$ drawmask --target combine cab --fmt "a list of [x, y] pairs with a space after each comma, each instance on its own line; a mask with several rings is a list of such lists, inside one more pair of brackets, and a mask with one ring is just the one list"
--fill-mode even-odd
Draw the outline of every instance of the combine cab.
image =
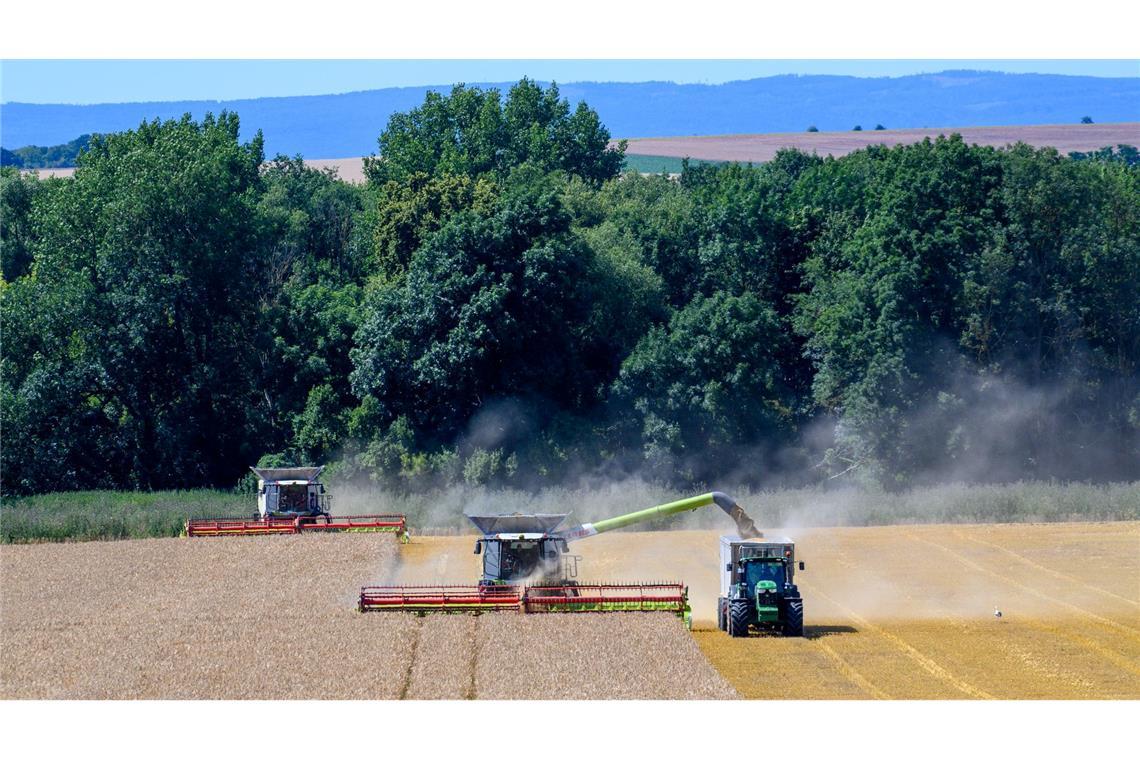
[[294, 534], [313, 531], [364, 532], [393, 532], [405, 543], [409, 540], [405, 517], [401, 515], [381, 515], [335, 516], [331, 515], [331, 498], [318, 478], [324, 467], [297, 467], [293, 468], [251, 468], [258, 478], [258, 511], [250, 518], [191, 519], [186, 522], [185, 533], [189, 537], [282, 534]]
[[634, 512], [607, 520], [559, 530], [568, 514], [512, 514], [466, 515], [483, 535], [475, 541], [474, 553], [482, 556], [483, 576], [477, 586], [367, 586], [360, 591], [360, 611], [471, 612], [512, 611], [530, 613], [559, 612], [627, 612], [668, 611], [691, 623], [691, 614], [686, 587], [680, 583], [588, 584], [576, 581], [578, 557], [569, 553], [569, 542], [647, 520], [716, 504], [733, 518], [742, 536], [755, 537], [761, 534], [736, 502], [723, 493], [715, 492]]

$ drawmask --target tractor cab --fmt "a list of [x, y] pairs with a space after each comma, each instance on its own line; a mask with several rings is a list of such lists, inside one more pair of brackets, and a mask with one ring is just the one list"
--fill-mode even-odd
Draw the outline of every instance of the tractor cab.
[[484, 535], [475, 542], [474, 553], [482, 555], [483, 567], [481, 584], [522, 583], [541, 583], [561, 581], [564, 577], [562, 557], [568, 553], [567, 540], [550, 534], [568, 515], [471, 515], [466, 515]]
[[747, 558], [741, 560], [741, 579], [744, 585], [750, 589], [760, 584], [771, 584], [772, 588], [781, 589], [788, 583], [787, 561], [782, 558], [775, 559], [765, 558]]

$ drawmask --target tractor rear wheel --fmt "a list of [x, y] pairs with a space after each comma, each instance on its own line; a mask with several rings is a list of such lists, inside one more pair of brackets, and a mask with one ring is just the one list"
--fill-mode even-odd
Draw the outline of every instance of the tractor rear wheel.
[[749, 607], [746, 600], [731, 600], [729, 604], [727, 625], [730, 636], [737, 637], [744, 637], [748, 635], [750, 619]]
[[802, 599], [795, 599], [787, 602], [785, 609], [785, 617], [783, 631], [785, 636], [803, 637], [804, 615], [804, 605]]

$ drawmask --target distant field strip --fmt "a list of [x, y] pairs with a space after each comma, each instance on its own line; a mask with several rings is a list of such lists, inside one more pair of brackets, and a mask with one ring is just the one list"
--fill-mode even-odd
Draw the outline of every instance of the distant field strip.
[[1035, 147], [1053, 147], [1063, 153], [1075, 151], [1083, 152], [1120, 144], [1140, 145], [1140, 123], [1126, 122], [1111, 124], [1077, 124], [870, 130], [859, 131], [782, 133], [633, 138], [628, 141], [627, 155], [688, 157], [710, 161], [761, 162], [772, 160], [780, 149], [796, 149], [821, 155], [841, 156], [874, 145], [894, 146], [919, 142], [926, 138], [935, 139], [940, 135], [961, 134], [967, 143], [998, 147], [1023, 142]]

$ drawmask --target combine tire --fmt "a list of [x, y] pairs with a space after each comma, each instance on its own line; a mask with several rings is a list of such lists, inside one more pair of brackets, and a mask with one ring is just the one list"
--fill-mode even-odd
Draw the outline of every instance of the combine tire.
[[734, 600], [729, 602], [728, 617], [727, 626], [729, 635], [735, 637], [744, 637], [748, 635], [750, 616], [749, 607], [747, 601], [743, 600]]
[[797, 599], [787, 602], [783, 630], [785, 636], [802, 637], [803, 633], [804, 607], [802, 599]]
[[718, 598], [717, 607], [717, 622], [718, 630], [722, 631], [722, 632], [727, 630], [727, 624], [726, 605], [725, 600], [723, 598]]

